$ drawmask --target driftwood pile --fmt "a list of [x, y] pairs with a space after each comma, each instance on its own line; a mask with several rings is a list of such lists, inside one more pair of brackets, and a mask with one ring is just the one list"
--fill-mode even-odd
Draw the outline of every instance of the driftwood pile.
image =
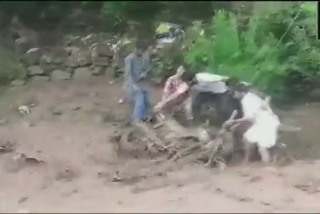
[[[161, 175], [170, 171], [173, 171], [183, 167], [184, 165], [196, 162], [203, 162], [208, 167], [216, 166], [223, 170], [226, 165], [225, 156], [233, 151], [233, 142], [230, 134], [227, 130], [226, 121], [222, 126], [220, 130], [214, 133], [210, 133], [203, 128], [192, 129], [184, 127], [172, 118], [164, 118], [163, 115], [158, 115], [158, 119], [163, 120], [163, 124], [160, 126], [149, 123], [141, 122], [134, 124], [133, 127], [125, 128], [113, 138], [117, 145], [118, 154], [124, 151], [133, 153], [140, 150], [136, 157], [138, 159], [142, 157], [142, 153], [151, 153], [151, 159], [135, 167], [132, 165], [134, 161], [126, 161], [131, 163], [127, 167], [120, 165], [114, 179], [117, 180], [127, 179], [132, 181], [138, 178], [142, 178]], [[227, 122], [235, 117], [236, 113], [235, 111]], [[122, 174], [130, 174], [126, 176]], [[128, 173], [128, 170], [133, 171]]]

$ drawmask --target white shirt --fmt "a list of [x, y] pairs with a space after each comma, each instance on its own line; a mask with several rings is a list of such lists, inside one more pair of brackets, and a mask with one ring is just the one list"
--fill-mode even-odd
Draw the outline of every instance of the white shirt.
[[280, 122], [278, 116], [274, 114], [270, 108], [266, 109], [261, 106], [265, 104], [265, 101], [255, 94], [248, 92], [241, 102], [243, 110], [244, 116], [252, 119], [253, 123], [252, 127], [245, 133], [243, 137], [250, 143], [256, 143], [260, 146], [265, 148], [269, 148], [275, 145], [277, 141], [278, 135], [278, 127], [280, 126]]
[[257, 95], [253, 93], [249, 92], [242, 98], [241, 103], [244, 116], [245, 117], [247, 117], [251, 119], [255, 119], [253, 118], [257, 115], [256, 114], [261, 108], [263, 104], [263, 100]]
[[219, 75], [200, 72], [195, 75], [195, 79], [196, 78], [198, 82], [193, 88], [199, 91], [204, 92], [223, 93], [227, 91], [228, 89], [228, 88], [224, 82], [224, 80], [228, 77]]
[[[230, 77], [216, 74], [212, 74], [203, 72], [200, 72], [195, 75], [195, 77], [198, 82], [195, 86], [193, 86], [194, 89], [203, 92], [223, 93], [225, 92], [229, 89], [228, 88], [225, 83], [225, 80], [229, 78]], [[241, 82], [246, 85], [251, 85], [247, 82]]]

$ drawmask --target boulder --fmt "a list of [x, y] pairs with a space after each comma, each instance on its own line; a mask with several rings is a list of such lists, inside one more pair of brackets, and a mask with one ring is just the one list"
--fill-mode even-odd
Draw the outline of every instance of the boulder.
[[51, 56], [47, 55], [43, 55], [40, 60], [40, 63], [43, 63], [48, 64], [53, 63], [53, 60]]
[[51, 52], [52, 58], [53, 59], [52, 63], [56, 64], [60, 64], [64, 63], [69, 54], [67, 52], [63, 47], [58, 47], [54, 48]]
[[103, 75], [105, 72], [105, 68], [101, 67], [94, 67], [91, 72], [92, 72], [92, 75], [97, 76]]
[[28, 68], [28, 75], [31, 76], [40, 75], [44, 74], [44, 71], [43, 70], [40, 66], [34, 65], [30, 66]]
[[108, 45], [104, 43], [100, 42], [101, 43], [96, 43], [91, 46], [91, 56], [103, 56], [112, 57], [114, 53]]
[[73, 77], [75, 79], [84, 79], [92, 76], [92, 73], [88, 67], [81, 67], [83, 68], [79, 68], [75, 69]]
[[89, 55], [80, 55], [78, 58], [78, 65], [82, 67], [90, 65], [92, 63], [91, 58]]
[[28, 65], [31, 66], [29, 65], [34, 65], [39, 63], [42, 56], [42, 51], [38, 48], [34, 48], [30, 49], [26, 52], [22, 58], [23, 62], [24, 62]]
[[70, 55], [71, 56], [66, 57], [65, 65], [69, 67], [79, 67], [77, 66], [83, 67], [92, 64], [92, 62], [89, 49], [87, 48], [83, 48], [81, 49], [75, 49], [73, 50], [77, 50]]
[[20, 79], [15, 79], [17, 80], [14, 80], [11, 82], [11, 86], [21, 86], [26, 84], [26, 80]]
[[55, 70], [59, 69], [63, 70], [63, 66], [61, 65], [53, 64], [43, 63], [44, 62], [40, 63], [39, 67], [42, 69], [44, 73], [41, 75], [50, 75], [51, 72]]
[[50, 77], [46, 76], [33, 76], [31, 79], [32, 82], [45, 82], [50, 80]]
[[67, 80], [71, 79], [71, 73], [69, 73], [58, 69], [53, 71], [52, 70], [51, 76], [51, 80]]
[[69, 56], [66, 60], [66, 66], [69, 67], [77, 67], [78, 66], [77, 59], [73, 56]]
[[111, 62], [111, 58], [109, 57], [102, 57], [96, 56], [92, 58], [93, 64], [96, 66], [108, 66]]
[[66, 67], [64, 70], [64, 71], [69, 73], [73, 73], [74, 69], [75, 68], [70, 67]]

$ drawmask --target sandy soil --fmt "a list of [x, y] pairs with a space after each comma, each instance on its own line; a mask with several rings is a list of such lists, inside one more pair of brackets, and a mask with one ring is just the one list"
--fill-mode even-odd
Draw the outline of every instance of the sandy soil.
[[[242, 168], [228, 168], [222, 172], [207, 169], [199, 165], [191, 165], [162, 177], [151, 178], [131, 185], [111, 182], [104, 174], [113, 174], [119, 162], [114, 152], [113, 145], [108, 141], [110, 134], [116, 130], [115, 121], [125, 120], [128, 115], [126, 107], [117, 103], [122, 94], [121, 87], [118, 83], [111, 83], [107, 77], [75, 82], [32, 82], [26, 86], [8, 89], [1, 97], [0, 141], [8, 141], [16, 144], [15, 152], [1, 153], [0, 157], [1, 171], [0, 212], [167, 212], [319, 212], [320, 184], [319, 161], [300, 160], [289, 166], [283, 167], [259, 167], [252, 165]], [[316, 104], [311, 104], [283, 114], [293, 123], [300, 124], [303, 129], [300, 133], [287, 136], [286, 141], [297, 158], [307, 146], [309, 156], [318, 157], [319, 150], [320, 111]], [[33, 104], [30, 116], [21, 116], [17, 109], [21, 104]], [[17, 153], [21, 153], [30, 158], [25, 163], [15, 158]], [[153, 100], [160, 94], [153, 88]], [[31, 158], [37, 158], [38, 162]]]

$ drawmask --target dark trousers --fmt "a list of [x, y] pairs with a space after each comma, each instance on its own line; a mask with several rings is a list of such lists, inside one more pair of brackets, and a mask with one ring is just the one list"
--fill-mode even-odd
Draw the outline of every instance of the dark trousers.
[[225, 93], [217, 94], [210, 92], [200, 92], [193, 98], [192, 103], [192, 112], [195, 122], [200, 122], [201, 118], [201, 115], [203, 106], [207, 106], [215, 109], [216, 112], [218, 117], [219, 122], [223, 122], [230, 118], [230, 117], [234, 110], [238, 111], [236, 118], [241, 118], [243, 114], [241, 104], [239, 100], [235, 99], [232, 95], [227, 92]]

